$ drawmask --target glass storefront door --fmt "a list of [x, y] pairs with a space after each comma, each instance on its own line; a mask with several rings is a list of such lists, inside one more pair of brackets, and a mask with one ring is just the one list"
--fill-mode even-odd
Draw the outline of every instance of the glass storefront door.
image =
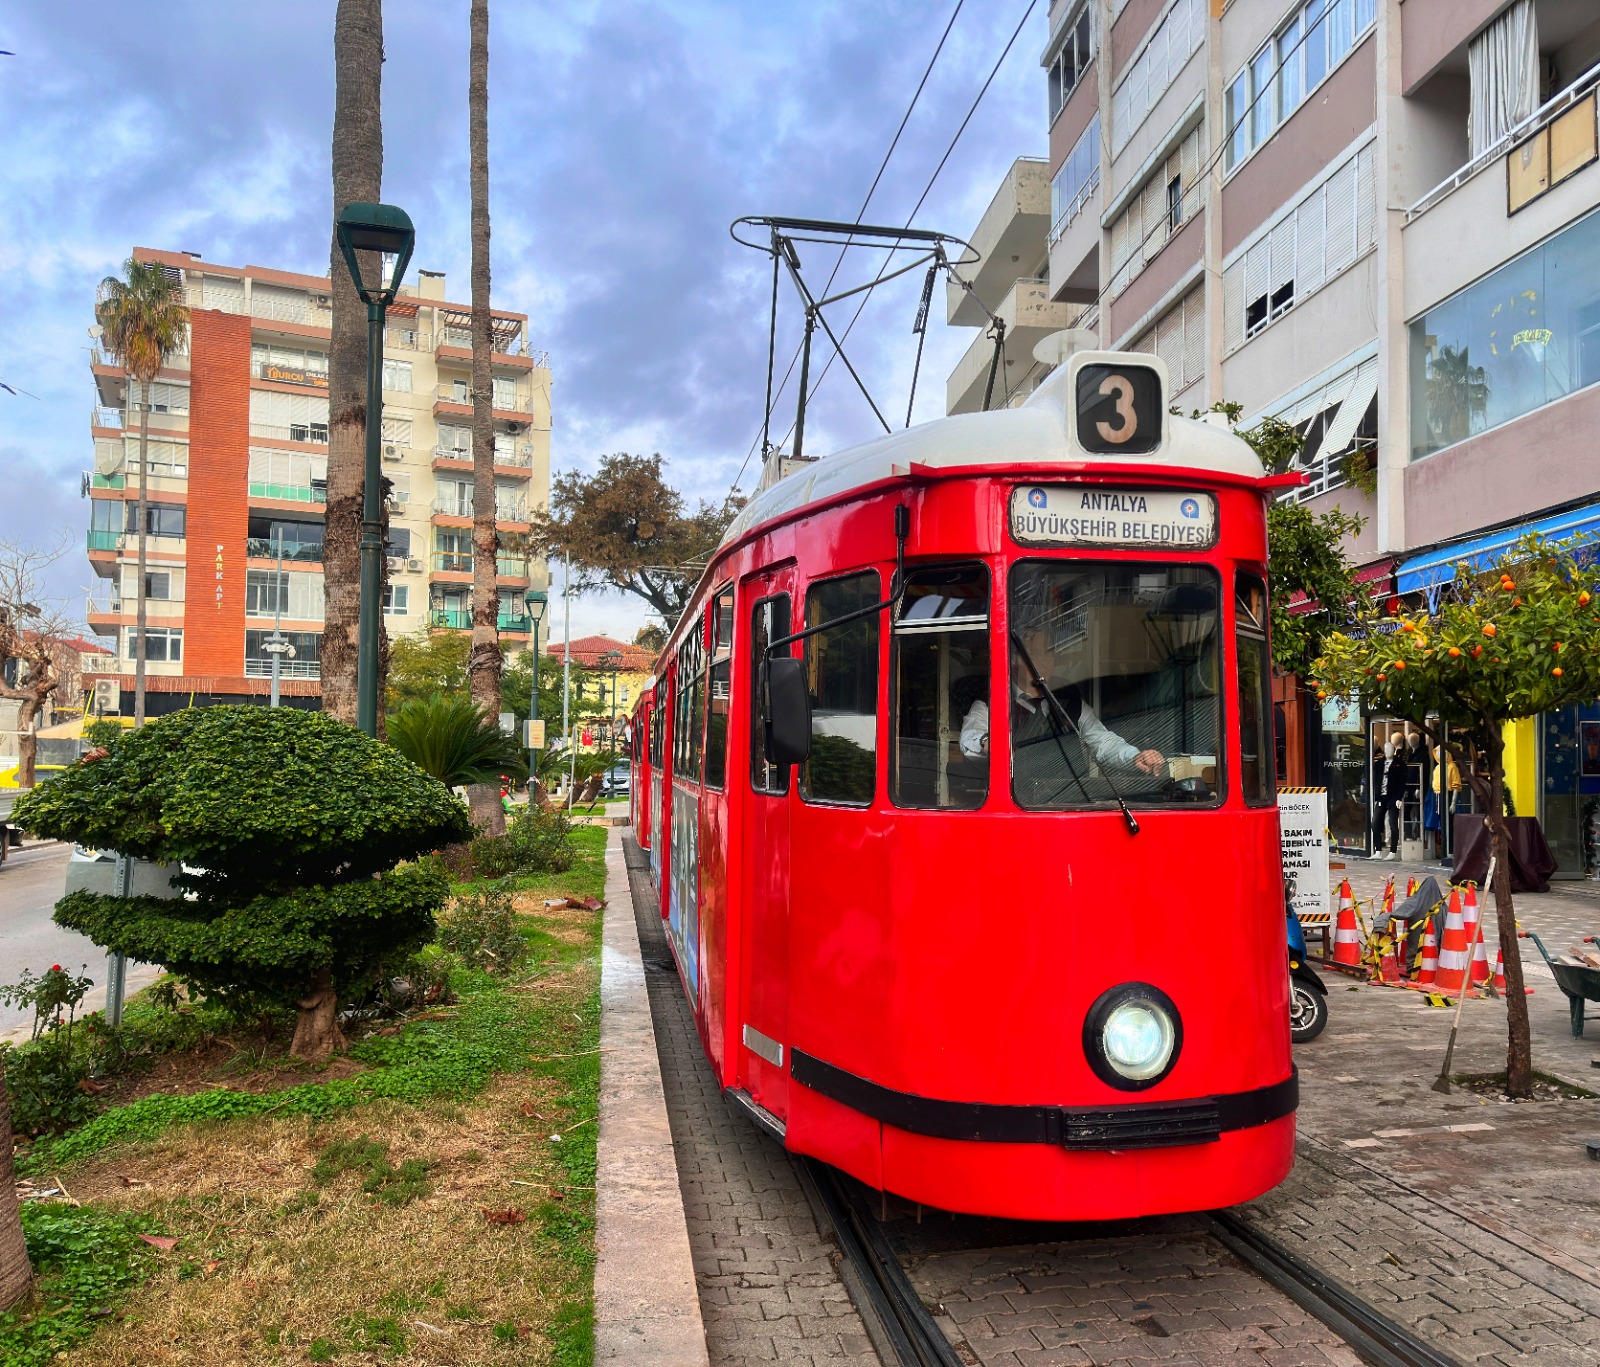
[[1340, 852], [1365, 855], [1369, 849], [1369, 751], [1359, 698], [1330, 698], [1322, 704], [1317, 755], [1321, 770], [1311, 777], [1327, 786], [1329, 829], [1333, 846]]
[[1538, 720], [1540, 737], [1539, 756], [1540, 821], [1550, 850], [1557, 860], [1556, 880], [1586, 877], [1594, 857], [1586, 834], [1600, 805], [1600, 705], [1590, 704], [1541, 714]]

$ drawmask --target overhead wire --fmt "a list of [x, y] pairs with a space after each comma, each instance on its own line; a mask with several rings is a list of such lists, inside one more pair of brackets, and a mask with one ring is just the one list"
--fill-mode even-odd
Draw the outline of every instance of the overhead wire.
[[[903, 226], [909, 228], [928, 197], [958, 143], [1036, 6], [1039, 0], [1029, 0], [1013, 32], [945, 150]], [[815, 383], [811, 387], [806, 398], [807, 405], [814, 398], [839, 353], [837, 349], [829, 357]], [[840, 344], [846, 340], [862, 313], [871, 295], [868, 288], [839, 339]], [[882, 282], [893, 257], [888, 255], [872, 285]], [[795, 428], [792, 423], [789, 432], [777, 445], [781, 448]]]
[[[936, 64], [956, 20], [966, 0], [957, 0], [954, 7], [869, 188], [854, 219], [856, 226], [861, 223]], [[777, 390], [773, 395], [765, 418], [769, 421], [772, 409], [781, 397], [801, 353], [801, 348], [797, 346]], [[761, 438], [759, 430], [730, 488], [730, 495], [736, 490]], [[825, 296], [837, 275], [850, 244], [848, 240], [841, 248], [821, 293]]]

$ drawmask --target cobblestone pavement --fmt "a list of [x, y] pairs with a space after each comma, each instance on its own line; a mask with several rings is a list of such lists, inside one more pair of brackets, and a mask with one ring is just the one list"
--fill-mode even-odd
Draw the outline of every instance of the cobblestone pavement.
[[745, 1364], [879, 1364], [879, 1360], [835, 1267], [835, 1247], [820, 1231], [793, 1164], [781, 1147], [723, 1097], [704, 1055], [659, 918], [649, 906], [652, 894], [644, 855], [630, 836], [624, 842], [660, 1057], [664, 1087], [710, 1359], [714, 1367], [741, 1367]]
[[1178, 1217], [1097, 1227], [1019, 1225], [925, 1213], [921, 1227], [901, 1208], [890, 1226], [906, 1251], [905, 1266], [920, 1294], [934, 1308], [947, 1335], [967, 1362], [984, 1367], [1141, 1367], [1157, 1363], [1186, 1367], [1243, 1361], [1271, 1367], [1359, 1367], [1360, 1359], [1334, 1334], [1240, 1263], [1209, 1234], [1199, 1217]]

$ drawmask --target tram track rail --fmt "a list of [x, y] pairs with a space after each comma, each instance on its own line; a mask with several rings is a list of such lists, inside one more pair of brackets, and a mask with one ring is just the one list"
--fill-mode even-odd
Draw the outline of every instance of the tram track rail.
[[[892, 1236], [858, 1186], [828, 1166], [810, 1158], [796, 1158], [818, 1209], [842, 1254], [841, 1273], [886, 1367], [966, 1367], [966, 1359], [956, 1350], [910, 1280]], [[1252, 1271], [1337, 1335], [1371, 1367], [1464, 1367], [1460, 1362], [1385, 1316], [1230, 1210], [1202, 1215], [1208, 1235]]]

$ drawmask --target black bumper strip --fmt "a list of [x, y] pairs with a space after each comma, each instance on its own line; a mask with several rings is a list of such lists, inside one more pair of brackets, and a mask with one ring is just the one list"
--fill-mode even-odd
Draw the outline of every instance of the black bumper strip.
[[971, 1103], [937, 1099], [888, 1089], [793, 1048], [791, 1055], [791, 1077], [804, 1085], [881, 1122], [909, 1132], [935, 1138], [1000, 1143], [1034, 1143], [1086, 1150], [1122, 1150], [1178, 1146], [1216, 1141], [1222, 1133], [1260, 1126], [1294, 1113], [1298, 1103], [1298, 1071], [1278, 1083], [1244, 1092], [1186, 1100], [1134, 1103], [1097, 1107]]

